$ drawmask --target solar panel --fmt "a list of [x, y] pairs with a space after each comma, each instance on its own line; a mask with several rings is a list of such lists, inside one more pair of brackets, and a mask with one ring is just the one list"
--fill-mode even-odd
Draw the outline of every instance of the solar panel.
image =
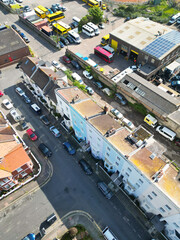
[[152, 55], [158, 58], [160, 57], [167, 52], [173, 47], [177, 44], [179, 44], [180, 42], [180, 33], [176, 31], [172, 31], [168, 33], [158, 37], [159, 38], [157, 38], [143, 49], [143, 50]]

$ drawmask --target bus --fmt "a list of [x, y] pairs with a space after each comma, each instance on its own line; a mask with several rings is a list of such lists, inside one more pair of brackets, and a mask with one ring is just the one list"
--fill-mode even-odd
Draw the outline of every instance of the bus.
[[93, 24], [95, 23], [89, 22], [86, 24], [93, 29], [95, 33], [95, 35], [99, 35], [100, 32], [98, 27], [96, 26], [98, 25]]
[[41, 18], [45, 18], [46, 16], [45, 12], [44, 12], [37, 7], [35, 8], [34, 9], [34, 10], [38, 17], [39, 16]]
[[103, 49], [102, 47], [98, 46], [95, 48], [94, 49], [94, 53], [105, 61], [109, 63], [113, 62], [113, 54], [112, 54], [109, 52]]
[[58, 24], [64, 28], [65, 28], [67, 32], [71, 30], [71, 27], [67, 24], [61, 21], [58, 21]]
[[83, 25], [82, 28], [82, 32], [91, 37], [95, 36], [95, 34], [94, 30], [90, 27], [86, 25]]
[[81, 40], [79, 34], [72, 30], [71, 29], [68, 33], [70, 37], [74, 40], [74, 42], [79, 44], [80, 42], [81, 44]]
[[91, 7], [95, 6], [99, 7], [99, 3], [95, 0], [82, 0], [89, 5]]
[[67, 30], [57, 23], [53, 23], [53, 31], [57, 32], [57, 33], [62, 35], [67, 33]]
[[109, 36], [110, 38], [109, 34], [105, 35], [101, 40], [101, 45], [105, 46], [106, 45], [107, 45], [109, 41]]
[[65, 18], [64, 13], [62, 11], [58, 11], [52, 14], [48, 14], [47, 17], [48, 21], [50, 22], [59, 20], [63, 18]]
[[49, 13], [48, 9], [40, 5], [36, 8], [38, 8], [42, 11], [47, 15], [49, 14]]

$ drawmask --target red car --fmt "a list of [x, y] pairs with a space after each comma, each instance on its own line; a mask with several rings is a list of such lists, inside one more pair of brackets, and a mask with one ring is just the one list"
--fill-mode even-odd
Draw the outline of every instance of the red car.
[[2, 91], [0, 91], [0, 97], [2, 97], [4, 95]]
[[180, 147], [180, 139], [178, 137], [175, 141], [175, 145]]
[[70, 60], [66, 55], [62, 57], [62, 60], [66, 63], [68, 64], [72, 62]]
[[32, 129], [29, 128], [26, 132], [31, 140], [33, 141], [37, 140], [37, 136]]

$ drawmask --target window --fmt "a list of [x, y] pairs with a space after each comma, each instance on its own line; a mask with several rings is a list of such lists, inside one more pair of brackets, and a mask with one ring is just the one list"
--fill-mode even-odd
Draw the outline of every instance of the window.
[[160, 210], [160, 212], [164, 213], [165, 211], [162, 207], [158, 210]]
[[141, 184], [143, 184], [143, 182], [140, 178], [138, 182]]
[[125, 173], [128, 178], [129, 176], [129, 174], [127, 172]]
[[74, 121], [74, 125], [77, 125], [76, 121]]
[[164, 206], [169, 210], [171, 210], [171, 208], [167, 205]]
[[116, 165], [119, 166], [119, 163], [115, 162]]
[[11, 182], [9, 183], [10, 187], [12, 187], [16, 184], [12, 182]]
[[4, 186], [5, 189], [9, 189], [9, 185], [7, 184], [8, 185]]
[[91, 134], [89, 137], [92, 139], [92, 138]]
[[136, 184], [136, 188], [140, 188], [140, 186], [137, 182]]
[[120, 160], [120, 159], [117, 155], [117, 160], [121, 161]]
[[101, 141], [100, 137], [99, 139], [98, 137], [98, 141]]
[[62, 103], [63, 102], [59, 101], [60, 105], [62, 105]]
[[9, 182], [9, 180], [10, 179], [6, 178], [4, 179], [3, 180], [4, 184], [5, 183]]
[[179, 228], [179, 224], [178, 226], [175, 222], [173, 223], [176, 228]]
[[92, 132], [89, 128], [89, 132], [92, 133]]
[[67, 112], [68, 111], [68, 107], [66, 107]]
[[111, 148], [107, 147], [107, 150], [110, 151], [110, 149]]
[[104, 165], [108, 168], [110, 166], [107, 164]]
[[153, 63], [154, 65], [155, 60], [153, 59], [151, 59], [151, 63]]
[[109, 153], [106, 153], [107, 156], [109, 156]]
[[123, 82], [126, 86], [127, 84], [128, 86], [129, 82], [128, 80], [124, 80]]
[[83, 122], [81, 122], [81, 125], [83, 125]]
[[28, 174], [25, 172], [23, 172], [21, 173], [22, 177], [24, 177]]
[[152, 193], [154, 196], [158, 196], [157, 195], [153, 190]]
[[3, 186], [5, 184], [2, 180], [0, 183], [0, 186]]
[[145, 205], [145, 208], [148, 209], [149, 209], [149, 207], [146, 203]]
[[132, 171], [129, 167], [127, 170], [130, 174]]
[[130, 186], [127, 187], [127, 188], [130, 192], [132, 190]]
[[149, 195], [148, 196], [148, 197], [151, 201], [153, 198]]

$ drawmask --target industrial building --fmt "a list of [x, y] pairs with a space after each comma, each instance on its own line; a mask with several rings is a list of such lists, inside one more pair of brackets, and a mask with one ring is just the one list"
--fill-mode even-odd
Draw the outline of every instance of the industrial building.
[[123, 24], [111, 32], [110, 33], [110, 42], [111, 46], [115, 49], [117, 53], [125, 56], [125, 58], [130, 59], [136, 64], [141, 67], [140, 68], [137, 73], [145, 78], [149, 78], [155, 74], [158, 70], [167, 65], [175, 59], [179, 57], [180, 53], [180, 33], [168, 27], [158, 23], [152, 21], [147, 18], [142, 17], [138, 17]]

